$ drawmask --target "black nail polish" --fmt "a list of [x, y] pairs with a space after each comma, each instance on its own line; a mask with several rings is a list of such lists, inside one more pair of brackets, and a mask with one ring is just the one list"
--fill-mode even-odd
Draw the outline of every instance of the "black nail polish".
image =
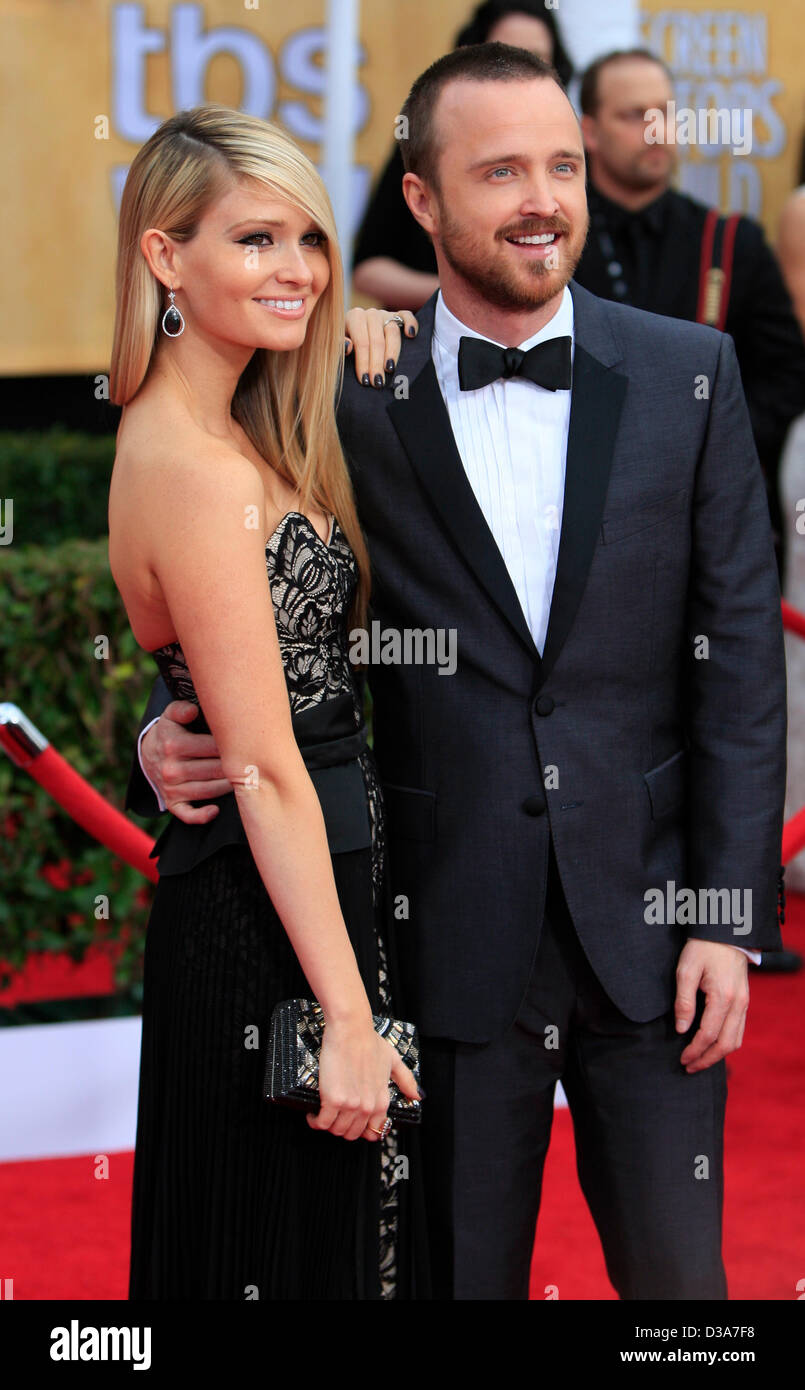
[[420, 1086], [418, 1086], [418, 1091], [420, 1099], [424, 1099], [426, 1095], [425, 1090]]
[[344, 348], [345, 352], [349, 352], [351, 348], [352, 344], [350, 339], [345, 338], [344, 343]]
[[382, 387], [384, 383], [382, 374], [378, 373], [374, 376], [374, 387]]
[[370, 386], [370, 379], [368, 373], [364, 373], [361, 379], [362, 385], [366, 386]]
[[385, 364], [385, 368], [386, 372], [390, 372], [394, 370], [395, 362], [393, 358], [389, 358]]
[[409, 326], [407, 330], [407, 336], [414, 336], [415, 332], [414, 326]]

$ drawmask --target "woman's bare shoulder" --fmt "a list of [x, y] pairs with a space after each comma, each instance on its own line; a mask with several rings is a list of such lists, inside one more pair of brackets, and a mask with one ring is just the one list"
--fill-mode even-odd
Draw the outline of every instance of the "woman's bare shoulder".
[[110, 564], [122, 574], [134, 571], [142, 577], [158, 570], [160, 557], [181, 555], [184, 544], [192, 547], [199, 532], [219, 528], [224, 512], [255, 518], [251, 524], [259, 531], [265, 527], [266, 498], [263, 483], [255, 465], [226, 441], [216, 438], [179, 414], [170, 410], [149, 412], [147, 417], [125, 420], [126, 429], [120, 431], [110, 488], [108, 511]]
[[261, 486], [259, 470], [233, 444], [213, 436], [179, 411], [166, 407], [124, 420], [118, 433], [114, 467], [120, 483], [133, 492], [145, 489], [155, 498], [154, 489], [159, 487], [161, 497], [166, 499], [176, 494], [180, 499], [188, 486], [205, 488], [205, 484], [252, 485], [256, 492]]

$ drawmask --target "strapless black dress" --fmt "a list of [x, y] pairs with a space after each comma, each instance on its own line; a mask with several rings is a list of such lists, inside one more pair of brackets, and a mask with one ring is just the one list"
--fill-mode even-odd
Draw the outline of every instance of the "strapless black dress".
[[[381, 1299], [430, 1297], [428, 1259], [417, 1130], [400, 1126], [378, 1144], [312, 1131], [301, 1114], [266, 1102], [262, 1091], [268, 1024], [275, 1002], [313, 993], [257, 870], [231, 792], [209, 826], [190, 827], [172, 817], [154, 848], [160, 872], [146, 934], [141, 1061], [133, 1191], [129, 1299]], [[289, 512], [266, 543], [266, 561], [295, 734], [322, 803], [339, 900], [373, 1011], [403, 1016], [390, 930], [393, 919], [386, 870], [383, 801], [372, 753], [366, 742], [361, 689], [349, 660], [347, 617], [358, 575], [354, 554], [335, 517], [326, 543], [302, 513]], [[176, 641], [152, 653], [173, 697], [199, 703], [181, 647]], [[192, 728], [209, 731], [201, 709]]]

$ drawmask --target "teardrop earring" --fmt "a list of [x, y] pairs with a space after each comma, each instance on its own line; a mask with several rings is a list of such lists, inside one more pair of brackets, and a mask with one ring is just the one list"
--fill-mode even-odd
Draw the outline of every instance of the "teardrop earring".
[[162, 318], [162, 328], [166, 335], [172, 337], [177, 337], [184, 331], [185, 321], [180, 311], [174, 304], [175, 296], [173, 289], [169, 291], [170, 304]]

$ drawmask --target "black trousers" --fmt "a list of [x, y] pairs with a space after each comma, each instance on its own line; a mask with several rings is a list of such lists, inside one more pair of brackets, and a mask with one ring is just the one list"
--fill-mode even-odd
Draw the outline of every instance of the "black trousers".
[[504, 1037], [483, 1046], [423, 1036], [422, 1075], [426, 1094], [422, 1131], [435, 1298], [462, 1300], [526, 1299], [545, 1159], [551, 1132], [555, 1084], [561, 1078], [573, 1120], [579, 1180], [601, 1240], [608, 1274], [621, 1299], [674, 1300], [722, 1300], [728, 1297], [721, 1248], [723, 1188], [723, 1130], [727, 1087], [725, 1060], [689, 1076], [678, 1058], [697, 1030], [705, 1000], [700, 991], [695, 1020], [686, 1034], [675, 1033], [673, 1011], [647, 1023], [629, 1021], [609, 1000], [589, 964], [571, 922], [551, 847], [545, 913], [530, 980], [516, 1019]]

